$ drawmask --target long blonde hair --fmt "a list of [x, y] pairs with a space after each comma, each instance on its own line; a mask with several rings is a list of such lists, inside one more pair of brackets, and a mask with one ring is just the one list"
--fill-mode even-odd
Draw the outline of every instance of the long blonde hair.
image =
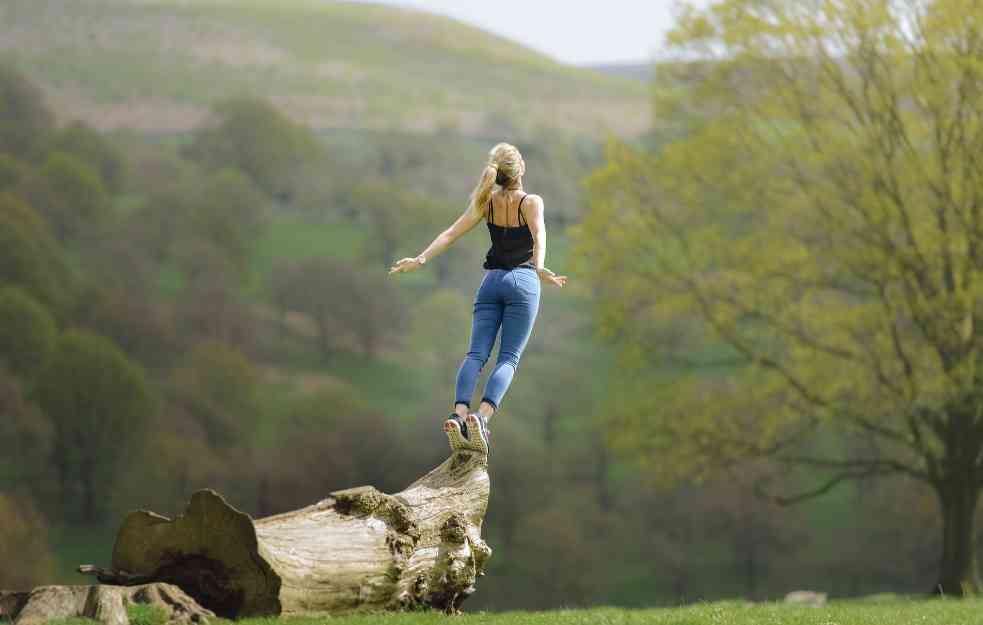
[[483, 215], [496, 182], [499, 181], [503, 187], [525, 173], [525, 164], [520, 152], [515, 146], [507, 143], [499, 143], [490, 150], [488, 161], [475, 188], [472, 192], [469, 201], [469, 208]]

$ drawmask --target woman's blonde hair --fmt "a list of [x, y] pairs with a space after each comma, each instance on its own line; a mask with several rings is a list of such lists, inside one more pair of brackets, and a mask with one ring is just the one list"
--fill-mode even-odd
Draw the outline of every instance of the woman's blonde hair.
[[490, 150], [487, 164], [484, 169], [479, 180], [470, 197], [470, 209], [483, 214], [492, 192], [495, 184], [505, 187], [525, 172], [525, 164], [520, 152], [515, 146], [507, 143], [499, 143]]

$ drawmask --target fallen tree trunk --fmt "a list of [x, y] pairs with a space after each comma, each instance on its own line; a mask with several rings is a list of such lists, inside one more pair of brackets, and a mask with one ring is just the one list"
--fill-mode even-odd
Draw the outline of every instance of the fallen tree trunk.
[[79, 571], [96, 575], [102, 582], [123, 585], [162, 582], [175, 584], [206, 608], [225, 618], [343, 611], [362, 608], [385, 609], [438, 608], [448, 612], [458, 612], [461, 604], [474, 591], [476, 578], [482, 575], [491, 550], [479, 535], [489, 496], [487, 456], [478, 452], [457, 451], [440, 465], [398, 494], [387, 495], [369, 486], [334, 492], [326, 499], [305, 508], [256, 520], [233, 507], [211, 489], [194, 493], [185, 512], [173, 520], [148, 511], [134, 511], [124, 519], [114, 545], [111, 570], [84, 565]]
[[43, 625], [51, 621], [82, 617], [98, 621], [106, 625], [129, 625], [128, 606], [135, 604], [151, 606], [160, 611], [164, 622], [171, 625], [203, 624], [216, 615], [200, 606], [180, 589], [172, 585], [155, 583], [129, 587], [102, 585], [80, 586], [43, 586], [24, 592], [0, 591], [0, 621], [13, 621], [14, 625]]

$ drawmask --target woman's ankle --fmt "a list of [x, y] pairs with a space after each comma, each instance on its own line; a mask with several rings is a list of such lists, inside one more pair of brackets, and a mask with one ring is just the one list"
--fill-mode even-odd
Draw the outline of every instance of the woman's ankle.
[[466, 404], [455, 404], [454, 410], [455, 414], [457, 414], [462, 420], [466, 418], [469, 412], [469, 408]]
[[478, 413], [486, 420], [490, 419], [494, 415], [495, 409], [492, 405], [485, 401], [484, 401], [479, 405]]

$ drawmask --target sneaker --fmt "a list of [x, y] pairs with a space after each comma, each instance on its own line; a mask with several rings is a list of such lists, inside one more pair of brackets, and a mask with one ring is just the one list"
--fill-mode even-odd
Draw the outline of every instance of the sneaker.
[[443, 429], [448, 439], [451, 449], [455, 451], [462, 449], [471, 449], [471, 444], [468, 438], [468, 428], [465, 420], [455, 413], [452, 413], [444, 422]]
[[472, 433], [468, 440], [470, 441], [470, 447], [482, 453], [488, 455], [490, 448], [490, 431], [487, 419], [480, 414], [470, 413], [466, 420], [467, 425]]

